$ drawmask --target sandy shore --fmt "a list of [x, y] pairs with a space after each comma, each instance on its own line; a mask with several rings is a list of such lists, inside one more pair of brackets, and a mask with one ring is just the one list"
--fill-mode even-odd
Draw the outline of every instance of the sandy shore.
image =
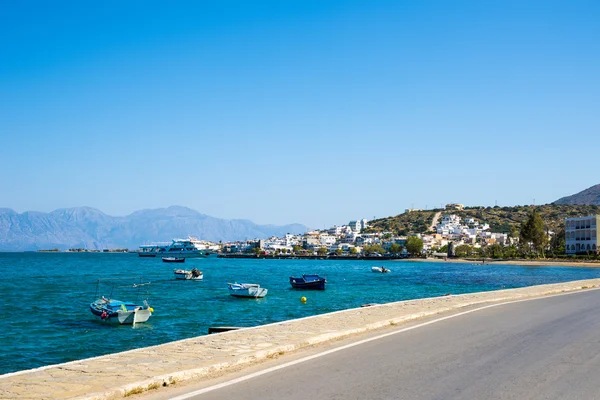
[[[534, 266], [561, 266], [584, 267], [600, 268], [600, 261], [569, 261], [548, 259], [546, 260], [500, 260], [486, 259], [484, 264], [500, 264], [511, 265]], [[400, 261], [423, 262], [441, 262], [458, 263], [479, 264], [483, 263], [481, 259], [450, 259], [446, 260], [442, 259], [426, 258], [428, 259], [409, 259], [397, 260]]]

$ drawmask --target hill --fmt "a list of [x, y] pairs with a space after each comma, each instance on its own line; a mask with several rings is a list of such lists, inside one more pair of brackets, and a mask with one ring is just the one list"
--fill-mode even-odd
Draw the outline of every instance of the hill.
[[557, 200], [552, 204], [556, 204], [587, 205], [600, 205], [600, 184], [598, 184], [573, 195], [564, 197]]
[[413, 211], [392, 217], [379, 219], [369, 222], [369, 230], [373, 232], [392, 232], [402, 235], [418, 233], [425, 233], [433, 220], [435, 214], [440, 211], [450, 214], [455, 214], [463, 218], [472, 217], [481, 222], [489, 224], [492, 231], [497, 232], [510, 233], [512, 229], [518, 231], [522, 223], [534, 209], [539, 212], [548, 230], [556, 232], [564, 227], [564, 218], [600, 214], [600, 205], [575, 205], [549, 204], [537, 206], [491, 207], [468, 207], [461, 211], [449, 211], [438, 209], [423, 211]]
[[113, 217], [91, 207], [81, 207], [56, 210], [50, 213], [32, 212], [18, 213], [11, 209], [0, 208], [0, 251], [23, 251], [58, 248], [62, 250], [72, 248], [82, 248], [98, 250], [109, 248], [123, 248], [136, 249], [140, 244], [161, 241], [169, 241], [174, 238], [191, 236], [212, 241], [233, 241], [284, 235], [288, 233], [304, 233], [308, 228], [300, 223], [281, 226], [267, 225], [258, 225], [248, 220], [237, 219], [231, 220], [215, 218], [185, 207], [173, 206], [168, 208], [138, 211], [124, 217]]

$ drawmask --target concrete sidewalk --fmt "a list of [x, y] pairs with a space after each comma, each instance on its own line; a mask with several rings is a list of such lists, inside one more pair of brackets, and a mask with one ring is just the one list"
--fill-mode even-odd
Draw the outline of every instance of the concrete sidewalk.
[[213, 335], [202, 336], [161, 345], [9, 374], [0, 376], [0, 399], [112, 399], [165, 386], [192, 379], [197, 381], [232, 367], [250, 363], [315, 344], [423, 317], [470, 306], [501, 302], [583, 290], [600, 287], [600, 279], [589, 280], [488, 292], [406, 301], [348, 310]]

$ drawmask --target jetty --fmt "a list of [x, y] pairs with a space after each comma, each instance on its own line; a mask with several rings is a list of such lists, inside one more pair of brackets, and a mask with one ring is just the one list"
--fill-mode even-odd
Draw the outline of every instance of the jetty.
[[468, 294], [452, 295], [382, 304], [372, 304], [367, 307], [352, 309], [249, 328], [237, 329], [119, 353], [7, 374], [0, 376], [0, 398], [39, 399], [104, 399], [124, 397], [189, 381], [196, 382], [268, 359], [279, 357], [287, 353], [298, 351], [310, 346], [352, 336], [438, 314], [459, 312], [489, 305], [550, 295], [600, 288], [600, 279], [587, 280]]

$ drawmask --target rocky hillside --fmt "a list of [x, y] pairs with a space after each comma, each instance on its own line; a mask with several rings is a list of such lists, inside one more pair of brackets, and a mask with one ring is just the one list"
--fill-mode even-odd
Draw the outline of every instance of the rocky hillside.
[[89, 249], [122, 248], [136, 249], [140, 244], [161, 241], [169, 241], [174, 238], [191, 236], [212, 241], [230, 241], [281, 236], [287, 233], [303, 233], [308, 229], [305, 225], [295, 224], [282, 226], [266, 225], [258, 225], [248, 220], [228, 220], [211, 217], [185, 207], [172, 206], [168, 208], [138, 211], [124, 217], [115, 217], [107, 215], [96, 209], [83, 207], [56, 210], [50, 213], [30, 212], [18, 213], [8, 208], [0, 208], [0, 251], [22, 251], [46, 249], [54, 249], [85, 248]]
[[553, 204], [560, 204], [583, 205], [600, 205], [600, 184], [598, 184], [573, 195], [564, 197], [555, 201]]
[[[548, 230], [557, 231], [564, 227], [564, 218], [600, 214], [600, 205], [572, 205], [548, 204], [539, 206], [490, 207], [468, 207], [463, 211], [446, 211], [449, 213], [455, 214], [463, 218], [472, 217], [483, 223], [488, 223], [493, 231], [509, 233], [513, 230], [518, 230], [521, 224], [532, 210], [536, 209], [540, 214]], [[445, 214], [446, 210], [414, 211], [387, 218], [379, 219], [369, 222], [371, 231], [390, 231], [402, 235], [426, 232], [433, 219], [436, 212], [441, 211]]]

